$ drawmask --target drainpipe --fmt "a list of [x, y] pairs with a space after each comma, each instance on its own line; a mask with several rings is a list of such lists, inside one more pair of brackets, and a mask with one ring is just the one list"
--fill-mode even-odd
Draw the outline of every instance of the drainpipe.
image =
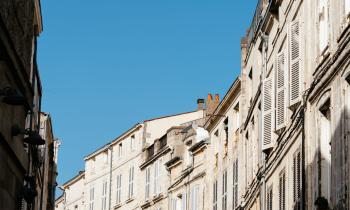
[[110, 160], [109, 169], [110, 167], [109, 176], [109, 200], [108, 209], [111, 209], [111, 198], [112, 182], [112, 168], [113, 152], [113, 148], [111, 146], [108, 149], [109, 154], [110, 152]]
[[[264, 210], [266, 209], [266, 203], [265, 205], [266, 197], [266, 182], [265, 178], [266, 172], [266, 157], [265, 153], [261, 150], [262, 148], [263, 147], [260, 148], [261, 151], [260, 155], [260, 161], [262, 161], [262, 167], [263, 165], [262, 171], [261, 184], [262, 182], [261, 189], [261, 194], [262, 196], [260, 197], [261, 209]], [[263, 43], [262, 50], [262, 56], [263, 70], [261, 79], [265, 79], [266, 78], [267, 66], [267, 55], [268, 41], [268, 37], [264, 32], [263, 34], [262, 32], [261, 37]], [[260, 122], [262, 126], [263, 123], [263, 119], [264, 118], [260, 117]], [[264, 136], [263, 135], [263, 132], [261, 128], [260, 133], [260, 137]], [[262, 140], [259, 145], [262, 146]], [[262, 113], [260, 113], [261, 115], [262, 117]]]
[[302, 180], [301, 187], [301, 208], [302, 210], [306, 209], [306, 185], [305, 187], [306, 182], [306, 178], [305, 165], [306, 167], [305, 158], [305, 112], [307, 104], [307, 100], [305, 98], [304, 103], [302, 109], [300, 113], [301, 120], [302, 130], [301, 155], [301, 163], [302, 167], [301, 172], [301, 182]]

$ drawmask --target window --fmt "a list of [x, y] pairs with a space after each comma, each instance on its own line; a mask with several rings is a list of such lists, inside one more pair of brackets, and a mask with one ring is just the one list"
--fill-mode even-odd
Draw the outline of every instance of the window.
[[285, 187], [286, 188], [285, 184], [286, 182], [285, 172], [284, 171], [280, 174], [279, 181], [279, 210], [285, 210], [286, 208], [286, 197], [285, 195], [286, 191]]
[[263, 89], [262, 92], [263, 108], [262, 112], [263, 116], [263, 122], [262, 126], [263, 134], [262, 151], [267, 150], [273, 147], [274, 145], [273, 138], [273, 134], [272, 130], [273, 126], [273, 114], [274, 108], [273, 110], [274, 98], [274, 89], [272, 72], [268, 77], [263, 80], [263, 86], [262, 84]]
[[130, 150], [133, 151], [134, 151], [135, 147], [134, 149], [135, 145], [135, 135], [132, 135], [130, 138]]
[[172, 206], [172, 210], [177, 210], [177, 200], [178, 199], [174, 198], [172, 200], [171, 198]]
[[[300, 151], [297, 151], [293, 156], [293, 200], [294, 206], [299, 204], [301, 192], [301, 156]], [[296, 208], [294, 209], [298, 209], [300, 208]]]
[[135, 172], [134, 170], [134, 166], [132, 166], [129, 170], [129, 189], [128, 196], [129, 198], [133, 198], [134, 196], [134, 175], [135, 177], [134, 172]]
[[104, 181], [102, 185], [102, 196], [101, 201], [102, 199], [101, 204], [102, 202], [102, 208], [100, 209], [105, 210], [106, 210], [107, 206], [106, 207], [107, 202], [106, 198], [107, 192], [107, 181]]
[[223, 174], [222, 185], [223, 183], [222, 188], [222, 210], [227, 210], [227, 170], [224, 170]]
[[328, 44], [329, 35], [328, 10], [328, 0], [319, 0], [318, 3], [318, 11], [319, 29], [319, 34], [318, 32], [319, 38], [319, 51], [322, 52], [324, 51]]
[[187, 197], [186, 193], [182, 193], [181, 204], [181, 210], [187, 210]]
[[161, 161], [162, 163], [161, 159], [159, 159], [155, 162], [154, 169], [154, 173], [155, 171], [154, 178], [154, 194], [156, 195], [160, 194], [161, 190], [161, 185], [159, 181], [160, 177]]
[[116, 194], [117, 192], [116, 197], [116, 203], [119, 204], [120, 204], [121, 200], [121, 194], [122, 180], [122, 176], [120, 173], [117, 177], [117, 185]]
[[238, 159], [236, 159], [233, 164], [233, 205], [234, 209], [238, 207]]
[[89, 206], [89, 210], [94, 210], [94, 187], [93, 187], [91, 188], [90, 189], [90, 193]]
[[122, 143], [121, 142], [118, 146], [118, 157], [122, 157], [123, 153], [122, 147]]
[[216, 179], [213, 184], [213, 210], [217, 210], [218, 208], [217, 209], [217, 205], [218, 201], [217, 203], [218, 196], [217, 191], [218, 193], [218, 184]]
[[286, 59], [284, 50], [283, 50], [277, 55], [277, 59], [276, 66], [277, 68], [275, 74], [276, 72], [276, 125], [276, 130], [279, 130], [285, 126], [286, 112], [287, 102], [286, 104], [287, 98], [287, 94], [286, 85], [288, 81], [287, 80], [287, 75], [288, 71], [286, 63]]
[[150, 167], [147, 167], [146, 170], [146, 174], [145, 179], [146, 177], [145, 184], [145, 198], [146, 200], [149, 199], [150, 195], [150, 171], [151, 173]]
[[191, 190], [190, 198], [191, 200], [191, 210], [198, 210], [200, 209], [199, 206], [200, 205], [199, 200], [199, 186], [194, 186]]
[[301, 46], [300, 27], [301, 29], [300, 24], [298, 20], [294, 20], [290, 25], [289, 34], [289, 63], [289, 78], [288, 76], [289, 84], [289, 106], [292, 106], [300, 102], [301, 98], [301, 84], [302, 84], [301, 80], [303, 71], [302, 70], [301, 53], [302, 49]]
[[331, 108], [330, 110], [331, 102], [328, 98], [319, 109], [318, 118], [319, 122], [318, 123], [318, 130], [319, 134], [318, 135], [320, 148], [319, 157], [320, 159], [319, 170], [322, 174], [319, 174], [320, 178], [320, 187], [321, 195], [328, 200], [330, 200], [331, 178], [331, 161], [332, 163], [331, 154], [331, 139], [332, 135], [331, 128]]
[[270, 186], [267, 191], [266, 198], [266, 210], [273, 210], [273, 190], [272, 186]]

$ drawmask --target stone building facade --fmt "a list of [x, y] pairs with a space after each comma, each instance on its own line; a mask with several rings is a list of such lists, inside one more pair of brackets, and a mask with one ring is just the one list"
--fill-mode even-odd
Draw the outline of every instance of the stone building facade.
[[[123, 209], [127, 210], [134, 209], [139, 209], [144, 205], [145, 199], [145, 179], [139, 177], [144, 177], [143, 172], [140, 167], [144, 160], [143, 157], [144, 151], [150, 151], [153, 146], [154, 149], [154, 141], [158, 141], [166, 134], [167, 130], [174, 126], [179, 126], [188, 122], [203, 118], [205, 113], [203, 109], [199, 109], [195, 111], [184, 113], [147, 120], [137, 124], [115, 139], [84, 158], [85, 162], [84, 179], [82, 182], [69, 181], [62, 185], [63, 193], [63, 197], [56, 201], [56, 209], [63, 207], [65, 209], [86, 209], [93, 210], [99, 209], [103, 210], [118, 209]], [[165, 178], [167, 173], [163, 163], [157, 161], [157, 167], [152, 165], [151, 177], [149, 179], [149, 191], [152, 197], [159, 193], [161, 184]], [[83, 195], [78, 199], [66, 195], [70, 193], [70, 189], [77, 189]], [[154, 179], [156, 169], [158, 174], [159, 180], [155, 186]], [[159, 151], [152, 150], [152, 155]], [[162, 190], [166, 190], [165, 186]], [[72, 194], [77, 194], [77, 191]]]
[[[0, 3], [0, 117], [1, 121], [0, 126], [0, 208], [11, 210], [20, 209], [48, 209], [42, 206], [42, 198], [49, 199], [42, 192], [48, 193], [54, 190], [45, 188], [43, 182], [43, 174], [40, 174], [42, 155], [41, 150], [46, 148], [44, 139], [39, 135], [41, 119], [41, 98], [42, 90], [38, 67], [36, 60], [37, 38], [42, 30], [42, 21], [40, 4], [39, 0], [2, 0]], [[50, 202], [44, 204], [53, 206], [53, 201], [54, 195], [50, 194]], [[49, 133], [53, 130], [47, 130], [47, 134], [51, 137], [53, 136]], [[54, 179], [47, 183], [55, 183]]]
[[[350, 169], [349, 165], [350, 99], [350, 1], [312, 0], [259, 0], [251, 25], [241, 43], [241, 75], [232, 85], [220, 103], [218, 97], [208, 96], [207, 105], [201, 116], [165, 126], [161, 123], [150, 126], [154, 131], [145, 132], [146, 124], [141, 124], [131, 130], [131, 134], [138, 129], [142, 130], [142, 145], [138, 150], [136, 159], [126, 159], [111, 177], [112, 190], [109, 209], [186, 210], [214, 210], [245, 209], [249, 210], [330, 209], [342, 210], [350, 209], [349, 182]], [[124, 196], [120, 199], [124, 179], [117, 175], [122, 172], [130, 174], [128, 180], [137, 180], [137, 195], [131, 200]], [[136, 163], [135, 172], [131, 172], [129, 162]], [[98, 151], [106, 151], [108, 158], [110, 144]], [[103, 154], [99, 152], [86, 158], [87, 162], [98, 154]], [[113, 142], [123, 142], [123, 137]], [[125, 138], [131, 135], [126, 133]]]
[[241, 43], [242, 51], [242, 73], [241, 116], [242, 116], [240, 153], [239, 168], [245, 168], [245, 172], [239, 172], [239, 202], [242, 209], [350, 209], [347, 189], [349, 185], [347, 177], [349, 173], [348, 148], [346, 141], [348, 134], [347, 109], [348, 93], [347, 73], [349, 69], [349, 1], [331, 1], [327, 0], [317, 1], [262, 1], [258, 3], [251, 27]]

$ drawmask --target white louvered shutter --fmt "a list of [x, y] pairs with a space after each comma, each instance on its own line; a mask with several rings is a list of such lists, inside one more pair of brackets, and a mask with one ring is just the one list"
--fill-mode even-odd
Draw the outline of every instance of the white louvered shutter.
[[273, 88], [274, 90], [273, 77], [273, 72], [271, 72], [270, 76], [264, 80], [263, 85], [263, 94], [262, 98], [263, 102], [263, 111], [262, 109], [263, 115], [263, 123], [262, 127], [263, 131], [262, 142], [262, 149], [263, 151], [273, 147], [274, 145], [272, 133], [273, 123], [273, 115], [274, 93]]
[[300, 102], [301, 96], [301, 72], [302, 74], [301, 51], [300, 26], [299, 21], [293, 21], [290, 26], [289, 35], [289, 90], [289, 105], [292, 106]]
[[286, 67], [286, 55], [284, 50], [283, 50], [277, 55], [276, 68], [276, 130], [278, 130], [284, 127], [285, 126], [286, 118], [287, 91], [286, 88], [287, 80], [287, 76], [288, 72]]
[[181, 206], [181, 210], [187, 210], [187, 197], [186, 193], [184, 193], [182, 194], [182, 198], [181, 202], [182, 202]]

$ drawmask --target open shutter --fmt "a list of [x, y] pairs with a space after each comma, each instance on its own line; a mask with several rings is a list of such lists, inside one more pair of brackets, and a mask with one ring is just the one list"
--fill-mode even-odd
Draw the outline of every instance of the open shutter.
[[289, 52], [290, 50], [289, 57], [289, 82], [290, 80], [289, 86], [290, 86], [289, 90], [290, 106], [292, 106], [300, 102], [301, 96], [301, 76], [302, 70], [301, 72], [302, 67], [301, 60], [301, 49], [300, 30], [300, 26], [299, 21], [293, 21], [290, 26], [289, 35]]
[[263, 134], [262, 149], [263, 151], [272, 148], [274, 145], [272, 133], [273, 123], [273, 106], [274, 102], [273, 79], [273, 72], [271, 72], [269, 77], [266, 78], [263, 83], [263, 94], [262, 98], [263, 102], [263, 126], [262, 124]]
[[277, 55], [276, 68], [276, 130], [278, 130], [284, 127], [285, 126], [286, 118], [286, 110], [287, 96], [286, 98], [287, 92], [286, 90], [287, 78], [286, 58], [285, 51], [283, 50]]

